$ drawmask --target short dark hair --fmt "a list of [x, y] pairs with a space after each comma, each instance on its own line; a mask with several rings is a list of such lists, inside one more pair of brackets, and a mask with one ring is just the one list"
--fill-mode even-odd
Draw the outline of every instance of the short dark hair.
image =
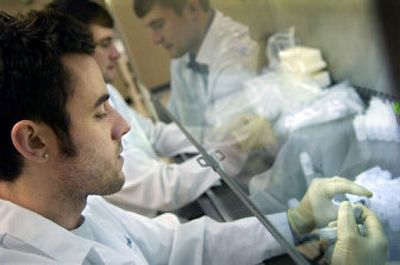
[[89, 0], [56, 0], [46, 6], [48, 9], [52, 9], [56, 11], [71, 15], [85, 25], [94, 24], [107, 28], [114, 28], [114, 20], [111, 15], [104, 7], [97, 3]]
[[[164, 7], [169, 7], [174, 9], [174, 10], [177, 14], [181, 14], [182, 11], [185, 5], [188, 0], [133, 0], [133, 8], [135, 13], [137, 17], [142, 18], [148, 14], [156, 3]], [[208, 0], [199, 0], [203, 9], [207, 12], [210, 8], [210, 1]]]
[[67, 156], [73, 156], [75, 151], [69, 132], [70, 119], [66, 109], [67, 100], [73, 95], [73, 81], [70, 71], [63, 65], [62, 56], [76, 53], [92, 55], [94, 51], [94, 43], [90, 32], [80, 23], [71, 17], [51, 11], [35, 11], [25, 15], [12, 16], [0, 11], [0, 145], [0, 180], [13, 181], [21, 174], [23, 165], [22, 157], [15, 148], [11, 139], [11, 130], [16, 123], [21, 120], [30, 120], [40, 123], [44, 123], [51, 127], [58, 137], [60, 148]]

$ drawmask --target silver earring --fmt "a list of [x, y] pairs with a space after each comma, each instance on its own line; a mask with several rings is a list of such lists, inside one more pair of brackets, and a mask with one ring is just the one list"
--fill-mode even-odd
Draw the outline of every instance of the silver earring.
[[46, 159], [48, 159], [48, 154], [46, 153], [44, 153], [43, 157]]

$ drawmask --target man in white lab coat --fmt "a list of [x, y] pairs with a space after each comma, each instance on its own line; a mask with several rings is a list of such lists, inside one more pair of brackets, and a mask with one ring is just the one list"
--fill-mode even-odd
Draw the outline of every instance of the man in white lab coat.
[[[121, 171], [123, 163], [121, 137], [128, 132], [129, 126], [109, 103], [109, 95], [98, 65], [93, 58], [94, 44], [90, 32], [69, 17], [51, 12], [35, 12], [27, 16], [13, 17], [0, 12], [0, 123], [0, 137], [2, 141], [0, 145], [0, 257], [2, 264], [151, 264], [197, 265], [204, 264], [256, 264], [267, 258], [283, 252], [281, 247], [256, 219], [248, 218], [230, 223], [220, 223], [204, 218], [173, 227], [167, 226], [156, 219], [152, 219], [122, 210], [104, 201], [99, 195], [109, 195], [119, 190], [124, 185], [124, 177]], [[298, 208], [268, 217], [287, 240], [292, 241], [290, 226], [295, 233], [308, 232], [315, 227], [324, 226], [337, 215], [329, 206], [333, 195], [338, 192], [347, 192], [359, 195], [371, 196], [370, 192], [346, 179], [335, 178], [328, 180], [314, 181]], [[339, 231], [339, 241], [333, 255], [332, 264], [382, 264], [385, 258], [386, 244], [381, 228], [375, 216], [365, 208], [364, 215], [368, 230], [366, 238], [355, 234], [355, 222], [348, 205], [342, 205], [339, 214], [339, 227], [349, 228], [345, 232], [353, 236], [349, 238]]]
[[73, 16], [88, 27], [93, 36], [96, 46], [94, 53], [94, 58], [98, 64], [105, 80], [110, 94], [110, 101], [113, 106], [128, 122], [133, 129], [123, 137], [124, 160], [123, 171], [126, 177], [124, 188], [119, 192], [105, 198], [121, 208], [154, 217], [158, 211], [173, 211], [195, 200], [209, 188], [219, 182], [219, 176], [210, 168], [202, 168], [197, 164], [196, 157], [179, 164], [169, 164], [160, 159], [160, 156], [171, 157], [180, 153], [187, 153], [197, 152], [175, 124], [165, 124], [161, 122], [154, 123], [136, 112], [126, 104], [119, 92], [110, 84], [115, 77], [116, 61], [120, 55], [113, 43], [114, 33], [114, 20], [105, 8], [92, 1], [55, 0], [48, 7]]
[[[214, 128], [233, 120], [243, 114], [238, 109], [233, 109], [230, 100], [243, 89], [243, 82], [256, 75], [257, 71], [257, 61], [259, 49], [257, 43], [250, 38], [248, 28], [226, 16], [218, 10], [212, 8], [208, 0], [133, 0], [134, 11], [149, 29], [154, 43], [163, 47], [172, 59], [171, 64], [171, 95], [168, 107], [181, 123], [185, 125], [198, 140], [204, 143], [211, 141], [209, 134]], [[221, 116], [221, 112], [230, 114]], [[255, 128], [256, 131], [261, 128]]]
[[[93, 57], [94, 45], [90, 32], [69, 17], [51, 12], [34, 12], [27, 16], [13, 17], [0, 12], [0, 124], [0, 209], [0, 259], [2, 264], [191, 264], [256, 264], [267, 258], [283, 252], [282, 248], [264, 228], [253, 217], [230, 223], [217, 223], [206, 217], [174, 227], [167, 226], [162, 222], [125, 211], [106, 202], [99, 195], [109, 195], [121, 189], [125, 181], [121, 170], [123, 162], [121, 143], [122, 136], [128, 132], [129, 126], [110, 104], [109, 97], [100, 69]], [[297, 209], [268, 217], [288, 241], [292, 239], [289, 223], [294, 232], [305, 232], [330, 220], [327, 213], [334, 213], [326, 207], [335, 192], [348, 192], [360, 195], [371, 196], [367, 190], [345, 179], [336, 178], [317, 182], [310, 189]], [[349, 243], [344, 239], [336, 256], [345, 261], [347, 256], [354, 260], [360, 256], [370, 263], [353, 262], [352, 264], [381, 264], [374, 250], [385, 251], [385, 240], [375, 236], [383, 234], [374, 216], [365, 210], [369, 233], [375, 238], [359, 238], [353, 252], [347, 249], [354, 240]], [[318, 209], [317, 216], [309, 213]], [[341, 215], [346, 217], [350, 214], [346, 211]]]

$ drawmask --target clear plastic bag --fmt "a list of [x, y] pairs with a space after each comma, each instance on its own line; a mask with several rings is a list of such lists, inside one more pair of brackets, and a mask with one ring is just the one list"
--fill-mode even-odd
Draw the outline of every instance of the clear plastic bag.
[[285, 137], [293, 131], [302, 127], [319, 124], [349, 116], [362, 113], [365, 107], [362, 101], [353, 88], [345, 83], [340, 84], [335, 86], [322, 92], [315, 98], [305, 104], [299, 105], [287, 111], [281, 115], [275, 124], [275, 128], [274, 129], [275, 133], [281, 137]]
[[269, 68], [272, 69], [278, 70], [280, 64], [279, 53], [284, 50], [295, 47], [296, 46], [295, 35], [295, 29], [296, 28], [292, 27], [283, 32], [279, 32], [271, 36], [268, 40], [266, 50], [266, 55], [268, 59], [269, 64]]

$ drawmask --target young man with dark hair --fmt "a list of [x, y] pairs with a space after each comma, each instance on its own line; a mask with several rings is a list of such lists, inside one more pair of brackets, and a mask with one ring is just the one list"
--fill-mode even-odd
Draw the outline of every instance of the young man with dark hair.
[[[282, 249], [272, 237], [255, 218], [248, 218], [229, 223], [217, 223], [208, 218], [203, 218], [171, 228], [157, 220], [124, 211], [105, 202], [101, 197], [92, 195], [106, 195], [117, 191], [123, 186], [124, 178], [122, 172], [121, 139], [130, 127], [108, 102], [109, 96], [99, 68], [92, 56], [93, 42], [88, 31], [69, 16], [48, 12], [34, 12], [29, 15], [16, 18], [0, 12], [0, 121], [1, 125], [0, 162], [0, 258], [2, 264], [164, 264], [239, 264], [257, 264], [266, 258], [282, 253]], [[370, 192], [346, 179], [335, 178], [314, 181], [298, 208], [291, 211], [269, 217], [271, 221], [287, 239], [291, 240], [289, 224], [296, 233], [308, 232], [316, 226], [324, 226], [331, 220], [335, 219], [335, 213], [330, 206], [332, 197], [337, 192], [371, 196]], [[339, 232], [338, 246], [335, 250], [333, 263], [340, 261], [350, 264], [381, 264], [385, 257], [385, 241], [378, 220], [367, 208], [363, 212], [369, 232], [366, 237], [354, 235], [350, 241]], [[351, 228], [348, 232], [353, 234], [355, 227], [354, 217], [348, 205], [343, 205], [339, 213], [339, 224]]]
[[115, 76], [116, 68], [116, 62], [120, 56], [120, 55], [113, 42], [114, 34], [113, 30], [114, 28], [114, 21], [112, 17], [106, 9], [100, 5], [89, 0], [55, 0], [46, 7], [71, 15], [79, 21], [88, 26], [88, 27], [94, 38], [96, 46], [94, 54], [95, 59], [98, 63], [104, 78], [107, 83], [112, 82]]
[[[171, 95], [168, 108], [177, 118], [200, 142], [207, 143], [209, 133], [221, 124], [226, 124], [230, 119], [234, 120], [242, 114], [240, 110], [232, 109], [231, 98], [243, 91], [243, 82], [256, 75], [257, 70], [258, 44], [250, 38], [248, 28], [224, 15], [219, 11], [211, 7], [209, 0], [133, 0], [133, 6], [135, 14], [142, 19], [145, 25], [149, 28], [152, 39], [155, 44], [163, 47], [169, 54], [171, 58]], [[222, 117], [220, 112], [229, 113], [229, 115]], [[256, 137], [254, 134], [248, 137]], [[260, 129], [257, 125], [256, 131]]]
[[123, 171], [126, 177], [125, 185], [120, 192], [106, 197], [107, 200], [125, 209], [147, 215], [151, 217], [156, 215], [157, 211], [173, 211], [195, 200], [209, 188], [219, 182], [219, 176], [210, 168], [202, 168], [197, 164], [196, 157], [181, 164], [168, 164], [160, 159], [159, 155], [166, 156], [173, 156], [181, 152], [197, 152], [194, 148], [180, 131], [175, 124], [165, 124], [161, 122], [154, 124], [149, 120], [141, 116], [128, 106], [118, 92], [110, 83], [114, 79], [116, 62], [120, 55], [116, 49], [113, 42], [114, 34], [113, 30], [114, 20], [107, 10], [102, 6], [89, 0], [55, 0], [47, 7], [71, 15], [87, 26], [93, 36], [96, 46], [93, 56], [100, 68], [110, 94], [110, 101], [116, 109], [129, 123], [133, 129], [123, 138], [124, 156], [124, 162]]

